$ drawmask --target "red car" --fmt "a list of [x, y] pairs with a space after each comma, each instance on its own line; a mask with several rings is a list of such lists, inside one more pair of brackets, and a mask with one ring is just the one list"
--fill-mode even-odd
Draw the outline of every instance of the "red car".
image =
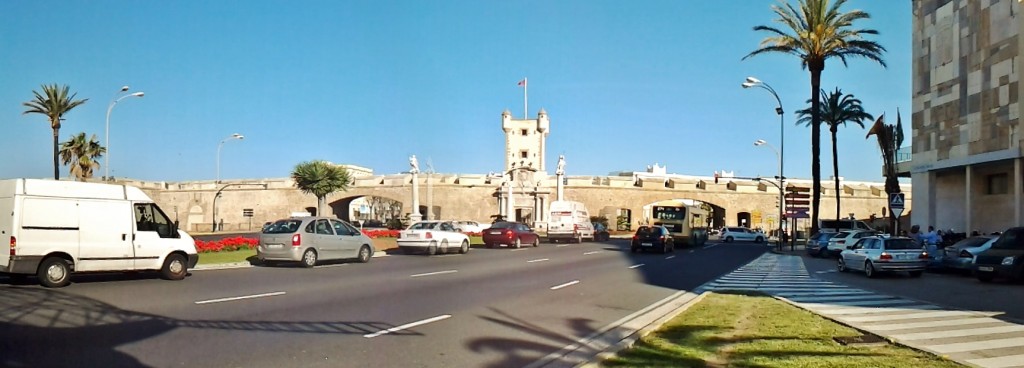
[[521, 223], [513, 222], [498, 222], [493, 224], [487, 229], [483, 231], [482, 236], [485, 247], [490, 248], [500, 245], [507, 245], [514, 248], [519, 248], [524, 244], [529, 244], [534, 247], [538, 247], [540, 242], [539, 236], [526, 225]]

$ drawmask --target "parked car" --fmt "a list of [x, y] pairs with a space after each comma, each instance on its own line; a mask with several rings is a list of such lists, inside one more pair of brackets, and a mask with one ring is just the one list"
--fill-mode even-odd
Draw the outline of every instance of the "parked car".
[[530, 228], [524, 224], [516, 222], [503, 222], [505, 221], [492, 224], [489, 229], [483, 232], [482, 237], [486, 248], [492, 248], [501, 245], [506, 245], [515, 248], [519, 248], [524, 244], [528, 244], [538, 248], [540, 241], [540, 237]]
[[959, 241], [943, 249], [944, 255], [942, 259], [942, 265], [944, 269], [948, 269], [960, 271], [971, 271], [973, 264], [973, 260], [976, 255], [990, 248], [991, 246], [998, 237], [994, 235], [983, 235], [979, 236], [973, 236]]
[[807, 254], [817, 257], [828, 256], [827, 247], [830, 239], [836, 236], [839, 233], [831, 232], [819, 232], [808, 239], [805, 247]]
[[361, 263], [367, 263], [376, 251], [370, 238], [345, 221], [335, 218], [311, 217], [299, 217], [277, 220], [261, 232], [257, 249], [257, 258], [265, 264], [270, 265], [280, 261], [300, 262], [303, 267], [314, 267], [320, 260], [343, 259], [354, 259]]
[[1024, 227], [1016, 227], [1003, 232], [991, 246], [988, 250], [979, 253], [974, 260], [974, 271], [977, 278], [983, 282], [989, 282], [998, 277], [1024, 281]]
[[741, 241], [752, 241], [756, 243], [763, 243], [767, 237], [764, 233], [744, 227], [724, 227], [719, 235], [719, 239], [726, 242]]
[[452, 221], [453, 225], [455, 226], [456, 230], [465, 233], [480, 233], [488, 227], [488, 226], [475, 221]]
[[607, 228], [603, 224], [596, 222], [593, 223], [594, 231], [594, 241], [608, 241], [610, 238], [610, 234]]
[[878, 235], [878, 233], [872, 230], [849, 230], [839, 232], [828, 240], [827, 250], [828, 256], [838, 256], [848, 246], [852, 245], [862, 238]]
[[674, 251], [674, 240], [669, 230], [663, 226], [640, 226], [634, 235], [631, 242], [631, 252], [635, 253], [639, 251], [656, 250], [662, 253]]
[[470, 248], [470, 241], [467, 235], [458, 230], [453, 221], [420, 221], [413, 224], [406, 229], [399, 232], [399, 236], [396, 242], [400, 250], [407, 254], [416, 253], [425, 253], [430, 255], [441, 254], [457, 251], [461, 254], [467, 253]]
[[867, 277], [872, 278], [877, 276], [879, 272], [893, 272], [906, 271], [913, 277], [920, 277], [927, 266], [928, 255], [923, 246], [917, 243], [912, 239], [904, 237], [889, 237], [872, 236], [859, 239], [854, 245], [849, 246], [840, 253], [837, 265], [839, 272], [845, 272], [852, 270], [863, 271]]

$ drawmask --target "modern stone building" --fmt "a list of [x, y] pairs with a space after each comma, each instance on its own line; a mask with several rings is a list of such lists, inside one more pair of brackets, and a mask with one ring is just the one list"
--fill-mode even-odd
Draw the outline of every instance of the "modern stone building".
[[983, 232], [1002, 231], [1009, 227], [1024, 224], [1024, 175], [1019, 127], [1020, 68], [1021, 32], [1024, 22], [1018, 0], [913, 0], [913, 76], [912, 155], [901, 156], [900, 172], [912, 176], [914, 205], [911, 221], [922, 226], [933, 225], [940, 229], [952, 228], [958, 231], [978, 230]]

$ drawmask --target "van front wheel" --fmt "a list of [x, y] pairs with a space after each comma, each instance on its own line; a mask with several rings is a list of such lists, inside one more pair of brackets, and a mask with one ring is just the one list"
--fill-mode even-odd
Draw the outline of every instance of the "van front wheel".
[[187, 274], [187, 264], [184, 256], [177, 254], [172, 254], [167, 257], [163, 266], [161, 269], [161, 277], [167, 280], [181, 280], [185, 278]]
[[37, 275], [42, 286], [50, 288], [62, 287], [67, 286], [70, 282], [70, 274], [71, 272], [69, 263], [64, 259], [57, 257], [51, 257], [43, 261], [38, 271]]

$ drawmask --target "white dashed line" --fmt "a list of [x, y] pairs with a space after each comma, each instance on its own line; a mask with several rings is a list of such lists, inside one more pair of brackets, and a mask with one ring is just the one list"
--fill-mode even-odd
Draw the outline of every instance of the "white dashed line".
[[569, 245], [570, 244], [560, 244], [556, 245], [556, 247], [565, 247]]
[[646, 264], [638, 264], [636, 265], [631, 266], [628, 268], [633, 269], [644, 266]]
[[274, 292], [270, 293], [252, 295], [226, 298], [208, 300], [202, 301], [196, 301], [195, 304], [199, 305], [216, 303], [241, 300], [258, 298], [282, 295], [287, 294], [284, 292]]
[[668, 260], [666, 259], [672, 259], [676, 257], [675, 255], [671, 255], [673, 256], [669, 256], [664, 259]]
[[703, 247], [702, 249], [708, 249], [718, 245], [717, 243], [709, 245]]
[[584, 255], [589, 255], [603, 252], [601, 251], [592, 251], [590, 252], [586, 252], [582, 254]]
[[447, 271], [442, 271], [434, 272], [419, 274], [412, 275], [409, 277], [418, 277], [435, 275], [453, 273], [459, 272], [456, 270], [445, 270]]
[[377, 333], [367, 334], [363, 336], [367, 338], [372, 338], [406, 329], [425, 324], [442, 320], [446, 319], [451, 317], [451, 315], [443, 315], [435, 317], [415, 322], [399, 326], [376, 332]]
[[552, 290], [556, 290], [569, 286], [577, 284], [581, 281], [577, 280], [574, 280], [574, 281], [551, 287], [550, 289]]
[[512, 251], [521, 251], [529, 249], [527, 248], [520, 248], [511, 250]]
[[695, 251], [696, 250], [691, 250], [687, 253], [694, 253]]
[[538, 259], [527, 261], [527, 263], [533, 263], [538, 262], [549, 261], [549, 259], [545, 258], [541, 258], [543, 259]]

